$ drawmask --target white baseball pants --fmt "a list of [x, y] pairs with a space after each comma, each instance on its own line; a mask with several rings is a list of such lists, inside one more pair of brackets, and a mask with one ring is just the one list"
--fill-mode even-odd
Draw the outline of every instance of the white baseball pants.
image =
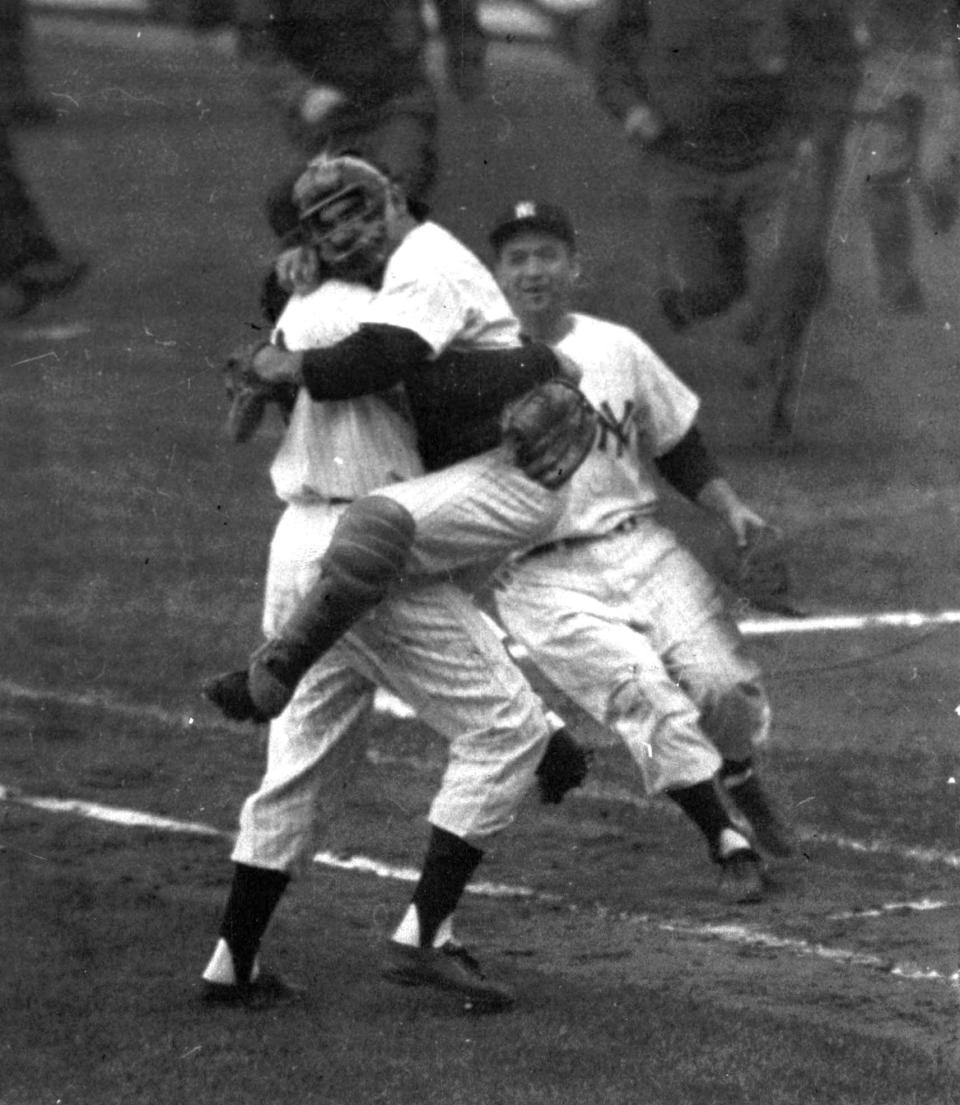
[[524, 645], [544, 674], [596, 719], [620, 735], [641, 769], [647, 793], [691, 785], [713, 777], [723, 758], [742, 760], [767, 739], [770, 710], [757, 665], [746, 655], [741, 638], [712, 579], [670, 531], [652, 519], [640, 519], [632, 532], [572, 544], [522, 559], [502, 572], [496, 600], [502, 623], [513, 638]]
[[[479, 846], [510, 823], [531, 783], [549, 735], [540, 705], [487, 622], [460, 590], [444, 582], [426, 581], [421, 585], [408, 585], [389, 596], [306, 674], [287, 709], [270, 724], [266, 771], [259, 787], [244, 803], [233, 860], [254, 866], [294, 872], [309, 856], [315, 832], [337, 812], [338, 803], [364, 759], [365, 725], [377, 684], [388, 688], [405, 700], [426, 723], [449, 741], [449, 758], [442, 782], [429, 811], [429, 822]], [[264, 630], [274, 634], [319, 574], [319, 563], [343, 506], [291, 504], [280, 519], [271, 545], [265, 597]]]

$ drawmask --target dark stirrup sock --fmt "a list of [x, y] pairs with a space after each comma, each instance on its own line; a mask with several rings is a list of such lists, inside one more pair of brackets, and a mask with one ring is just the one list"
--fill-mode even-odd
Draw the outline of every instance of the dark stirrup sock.
[[462, 839], [433, 825], [420, 879], [412, 897], [412, 903], [416, 909], [420, 928], [420, 946], [430, 947], [442, 922], [453, 913], [467, 884], [482, 859], [483, 852]]
[[726, 829], [736, 829], [721, 801], [713, 781], [709, 780], [688, 787], [668, 789], [666, 793], [698, 827], [706, 839], [712, 856], [718, 854], [721, 833]]
[[219, 933], [226, 942], [230, 950], [238, 984], [248, 982], [261, 941], [271, 917], [290, 879], [289, 875], [284, 872], [235, 863], [232, 883]]
[[741, 760], [724, 759], [720, 771], [720, 778], [724, 785], [728, 787], [735, 786], [746, 781], [753, 774], [753, 761], [752, 756]]

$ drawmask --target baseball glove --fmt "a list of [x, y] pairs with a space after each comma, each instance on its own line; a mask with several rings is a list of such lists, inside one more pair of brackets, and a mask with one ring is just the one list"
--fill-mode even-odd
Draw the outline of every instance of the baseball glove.
[[557, 489], [567, 482], [579, 468], [592, 448], [598, 423], [596, 412], [579, 389], [562, 378], [554, 378], [535, 387], [506, 408], [501, 423], [502, 439], [513, 449], [516, 463], [527, 476], [549, 489]]
[[768, 526], [752, 530], [747, 543], [739, 552], [730, 585], [738, 595], [759, 610], [801, 617], [803, 612], [791, 595], [792, 578], [786, 542], [778, 530]]
[[227, 437], [234, 443], [244, 443], [252, 437], [262, 422], [269, 404], [274, 402], [279, 406], [282, 418], [287, 421], [296, 398], [297, 388], [295, 384], [265, 382], [256, 375], [253, 366], [256, 354], [270, 343], [266, 340], [240, 346], [228, 358], [222, 371], [224, 384], [229, 404], [225, 428]]
[[535, 774], [541, 802], [545, 804], [559, 804], [568, 791], [581, 786], [586, 778], [594, 751], [583, 748], [566, 730], [562, 729], [552, 733]]

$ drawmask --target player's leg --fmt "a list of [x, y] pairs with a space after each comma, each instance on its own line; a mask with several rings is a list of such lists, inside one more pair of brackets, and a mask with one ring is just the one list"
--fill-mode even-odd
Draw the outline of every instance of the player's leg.
[[395, 97], [389, 106], [379, 112], [376, 120], [355, 146], [359, 153], [387, 171], [391, 178], [401, 184], [407, 197], [416, 202], [427, 203], [431, 196], [438, 172], [438, 120], [436, 99], [432, 88], [425, 86], [403, 97]]
[[66, 257], [52, 238], [38, 208], [30, 195], [16, 163], [6, 124], [0, 121], [0, 317], [17, 318], [33, 308], [42, 298], [61, 294], [73, 287], [86, 271], [85, 263], [75, 258]]
[[372, 707], [374, 685], [339, 660], [316, 666], [301, 683], [290, 707], [270, 726], [266, 771], [258, 788], [246, 801], [241, 812], [239, 833], [232, 853], [233, 875], [215, 947], [203, 973], [201, 1000], [208, 1005], [239, 1005], [259, 1009], [298, 999], [303, 992], [260, 968], [259, 951], [270, 921], [291, 880], [303, 870], [320, 811], [328, 818], [333, 816], [361, 762], [365, 748], [363, 725]]
[[[235, 864], [232, 885], [224, 913], [219, 941], [204, 973], [203, 1000], [213, 1003], [263, 1005], [289, 999], [283, 985], [257, 975], [257, 955], [266, 927], [289, 882], [303, 860], [321, 809], [332, 812], [364, 748], [358, 729], [371, 708], [374, 685], [340, 655], [312, 668], [285, 711], [270, 727], [265, 774], [259, 787], [246, 801], [240, 817], [240, 831], [233, 854]], [[287, 620], [317, 575], [313, 559], [336, 525], [337, 513], [333, 508], [289, 506], [278, 523], [271, 544], [265, 589], [263, 627], [269, 636]]]
[[953, 58], [938, 57], [931, 66], [929, 56], [919, 55], [913, 62], [910, 84], [926, 105], [919, 141], [916, 185], [921, 206], [930, 229], [936, 236], [952, 231], [960, 214], [960, 83]]
[[629, 623], [630, 609], [616, 580], [620, 570], [616, 539], [610, 539], [549, 556], [553, 563], [533, 560], [506, 573], [497, 597], [500, 615], [510, 634], [527, 647], [542, 672], [602, 724], [618, 734], [638, 764], [647, 794], [663, 793], [677, 804], [703, 834], [711, 860], [720, 865], [720, 893], [729, 900], [754, 901], [761, 895], [759, 863], [746, 838], [734, 825], [716, 789], [715, 778], [721, 765], [720, 756], [701, 730], [699, 710], [668, 672], [650, 642]]
[[884, 307], [898, 312], [911, 313], [922, 311], [924, 304], [922, 286], [914, 266], [914, 232], [909, 195], [913, 183], [919, 175], [918, 161], [924, 121], [924, 100], [915, 93], [912, 77], [913, 63], [907, 59], [882, 53], [867, 70], [858, 105], [867, 122], [858, 149], [863, 151], [862, 197], [874, 258], [879, 296]]
[[761, 781], [758, 757], [770, 736], [770, 707], [759, 667], [747, 651], [744, 642], [713, 580], [687, 551], [677, 544], [666, 530], [662, 538], [673, 546], [660, 558], [657, 589], [636, 588], [633, 598], [636, 619], [646, 619], [652, 627], [651, 640], [671, 677], [684, 687], [699, 713], [700, 728], [722, 757], [718, 782], [740, 816], [746, 819], [752, 836], [761, 850], [774, 857], [787, 858], [796, 850], [795, 833]]
[[713, 174], [651, 155], [646, 161], [645, 179], [651, 210], [651, 220], [657, 238], [658, 278], [657, 294], [662, 312], [673, 329], [679, 331], [724, 312], [746, 292], [743, 239], [735, 213], [724, 202], [720, 184]]
[[514, 1001], [511, 988], [485, 977], [475, 962], [452, 937], [453, 914], [490, 840], [511, 823], [521, 801], [533, 782], [549, 734], [542, 707], [506, 653], [490, 625], [463, 592], [449, 584], [425, 583], [392, 596], [379, 610], [377, 617], [360, 623], [346, 638], [340, 650], [353, 656], [356, 667], [402, 696], [423, 721], [449, 740], [449, 755], [444, 777], [429, 814], [430, 830], [421, 876], [408, 908], [387, 944], [385, 976], [402, 984], [431, 986], [456, 993], [475, 1008], [504, 1009]]
[[[285, 513], [274, 539], [275, 550], [282, 541], [295, 541], [300, 547], [302, 572], [296, 601], [285, 604], [283, 618], [272, 618], [265, 643], [254, 654], [247, 669], [215, 677], [204, 686], [204, 695], [232, 719], [262, 721], [278, 716], [289, 702], [301, 677], [358, 619], [379, 603], [391, 586], [401, 578], [415, 532], [415, 523], [405, 508], [381, 496], [365, 496], [337, 515], [327, 514], [325, 526], [311, 524], [309, 508], [292, 508]], [[314, 544], [306, 548], [296, 530], [305, 524]]]
[[231, 718], [263, 721], [275, 716], [285, 707], [301, 675], [405, 575], [438, 575], [480, 561], [494, 561], [545, 536], [557, 521], [565, 503], [565, 490], [548, 490], [529, 478], [513, 464], [506, 449], [496, 449], [432, 474], [388, 486], [351, 504], [342, 513], [325, 550], [317, 550], [317, 577], [280, 629], [252, 657], [248, 672], [233, 672], [210, 681], [203, 692]]
[[749, 314], [738, 324], [742, 339], [755, 348], [761, 376], [775, 385], [770, 428], [773, 439], [784, 442], [793, 431], [803, 366], [803, 345], [811, 317], [822, 300], [827, 285], [826, 238], [833, 170], [828, 161], [829, 150], [810, 139], [788, 147], [742, 176], [743, 227], [747, 246], [748, 283], [751, 289]]

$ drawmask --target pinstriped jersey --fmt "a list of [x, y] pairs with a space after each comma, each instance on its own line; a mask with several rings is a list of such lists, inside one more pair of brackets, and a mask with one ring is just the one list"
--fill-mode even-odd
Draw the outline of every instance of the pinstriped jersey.
[[[385, 395], [372, 395], [344, 401], [315, 402], [301, 387], [287, 430], [271, 467], [271, 477], [278, 497], [289, 502], [316, 499], [354, 499], [386, 484], [423, 474], [423, 466], [417, 451], [414, 430], [402, 411], [402, 402]], [[285, 346], [292, 351], [329, 346], [353, 333], [376, 293], [367, 286], [330, 279], [308, 294], [290, 298], [275, 326], [274, 340], [282, 330]]]
[[[423, 338], [436, 355], [447, 349], [503, 348], [520, 345], [519, 325], [492, 274], [473, 253], [441, 226], [426, 221], [409, 232], [389, 257], [379, 290], [331, 279], [306, 296], [292, 296], [276, 325], [288, 349], [322, 348], [338, 342], [365, 324], [391, 325], [413, 331]], [[301, 389], [288, 429], [271, 471], [275, 488], [280, 498], [355, 498], [385, 484], [423, 473], [412, 425], [381, 395], [346, 401], [316, 403]]]
[[447, 348], [462, 349], [520, 345], [519, 326], [493, 276], [476, 255], [438, 224], [429, 221], [418, 225], [406, 235], [388, 261], [380, 290], [363, 318], [364, 322], [404, 327], [420, 335], [437, 355]]
[[569, 330], [553, 347], [571, 358], [582, 368], [581, 389], [598, 411], [602, 421], [593, 449], [572, 480], [567, 508], [552, 538], [603, 535], [630, 516], [654, 512], [659, 496], [652, 461], [672, 449], [693, 428], [699, 409], [699, 399], [667, 366], [655, 351], [630, 329], [592, 316], [571, 313]]

